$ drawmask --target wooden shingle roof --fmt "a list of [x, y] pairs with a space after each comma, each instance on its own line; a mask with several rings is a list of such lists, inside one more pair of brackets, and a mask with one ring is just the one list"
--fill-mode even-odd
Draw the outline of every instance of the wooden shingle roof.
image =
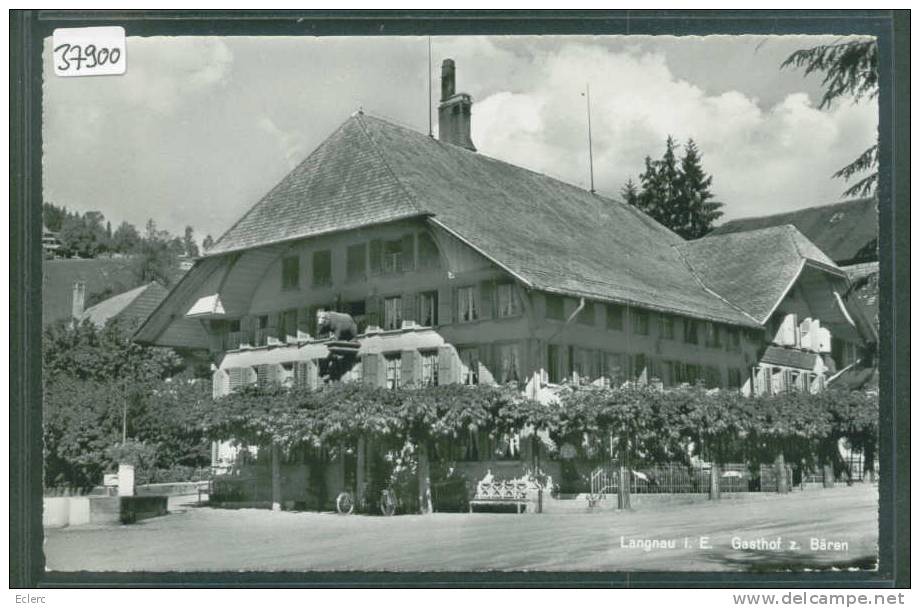
[[411, 217], [425, 217], [453, 232], [530, 286], [544, 291], [626, 303], [735, 324], [754, 325], [750, 317], [700, 285], [673, 246], [684, 241], [633, 207], [541, 174], [452, 145], [380, 119], [359, 113], [349, 119], [273, 189], [207, 251], [208, 257], [275, 243]]
[[679, 248], [688, 264], [705, 285], [761, 323], [765, 323], [777, 304], [795, 280], [806, 262], [844, 277], [844, 273], [828, 257], [793, 226], [787, 225], [743, 232], [707, 236], [701, 239], [683, 242]]
[[[206, 253], [189, 276], [209, 275], [205, 267], [230, 253], [413, 217], [447, 229], [533, 289], [589, 299], [633, 304], [651, 309], [742, 326], [761, 327], [764, 311], [781, 297], [806, 259], [839, 273], [832, 261], [791, 226], [687, 242], [635, 208], [550, 177], [459, 147], [359, 112], [351, 117], [235, 224]], [[187, 312], [166, 310], [181, 298], [171, 293], [160, 316]], [[153, 341], [156, 330], [150, 326], [142, 338]]]

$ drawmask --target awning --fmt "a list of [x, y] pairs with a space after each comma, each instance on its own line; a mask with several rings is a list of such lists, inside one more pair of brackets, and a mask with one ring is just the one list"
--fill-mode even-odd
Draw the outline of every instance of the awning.
[[188, 311], [185, 316], [189, 318], [222, 318], [226, 316], [225, 310], [220, 298], [219, 294], [214, 294], [199, 298], [195, 303]]

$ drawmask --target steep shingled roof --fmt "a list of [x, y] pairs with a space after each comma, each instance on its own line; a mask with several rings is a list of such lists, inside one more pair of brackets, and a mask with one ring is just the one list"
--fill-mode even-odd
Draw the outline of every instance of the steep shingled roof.
[[675, 248], [683, 240], [632, 207], [538, 173], [433, 139], [426, 135], [361, 113], [354, 115], [263, 198], [206, 253], [208, 257], [259, 246], [415, 216], [425, 216], [452, 231], [534, 288], [576, 296], [638, 304], [651, 308], [746, 326], [757, 325], [749, 316], [703, 287], [690, 271]]
[[785, 225], [750, 231], [709, 236], [693, 241], [687, 241], [678, 246], [688, 264], [707, 287], [718, 293], [762, 323], [766, 321], [781, 297], [801, 270], [802, 264], [806, 261], [845, 276], [828, 257], [793, 226]]
[[168, 290], [157, 282], [152, 282], [119, 294], [105, 300], [85, 310], [80, 320], [89, 320], [97, 326], [102, 326], [110, 320], [117, 317], [141, 321], [145, 320], [149, 315], [167, 296]]
[[863, 198], [834, 204], [805, 208], [797, 211], [766, 216], [745, 218], [730, 221], [716, 228], [711, 234], [717, 235], [748, 231], [788, 224], [793, 225], [839, 265], [877, 260], [878, 222], [877, 201], [873, 198]]

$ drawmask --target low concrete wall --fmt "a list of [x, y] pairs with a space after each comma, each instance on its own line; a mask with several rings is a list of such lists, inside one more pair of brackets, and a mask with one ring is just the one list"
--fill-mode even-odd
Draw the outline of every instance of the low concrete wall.
[[121, 523], [126, 524], [130, 524], [145, 519], [165, 515], [168, 513], [168, 496], [123, 496], [119, 498], [119, 518]]
[[44, 497], [43, 502], [43, 514], [42, 518], [44, 527], [61, 527], [86, 524], [90, 522], [90, 497], [74, 496], [72, 497]]
[[169, 496], [192, 495], [197, 494], [199, 488], [205, 489], [209, 486], [207, 481], [201, 481], [197, 482], [183, 482], [163, 483], [140, 485], [136, 487], [135, 492], [136, 496]]

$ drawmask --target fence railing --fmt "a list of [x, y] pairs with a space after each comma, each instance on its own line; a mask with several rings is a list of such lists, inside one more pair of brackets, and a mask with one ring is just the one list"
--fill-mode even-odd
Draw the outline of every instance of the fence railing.
[[[678, 463], [667, 463], [659, 465], [626, 467], [630, 494], [709, 493], [712, 486], [712, 468], [710, 464], [689, 465]], [[718, 466], [720, 492], [727, 493], [769, 491], [777, 491], [777, 479], [774, 465], [762, 465], [756, 475], [748, 465], [743, 463], [727, 463]], [[590, 478], [591, 493], [596, 495], [618, 493], [620, 480], [619, 466], [615, 463], [594, 469]], [[792, 470], [787, 466], [787, 475], [788, 483], [791, 487]]]

